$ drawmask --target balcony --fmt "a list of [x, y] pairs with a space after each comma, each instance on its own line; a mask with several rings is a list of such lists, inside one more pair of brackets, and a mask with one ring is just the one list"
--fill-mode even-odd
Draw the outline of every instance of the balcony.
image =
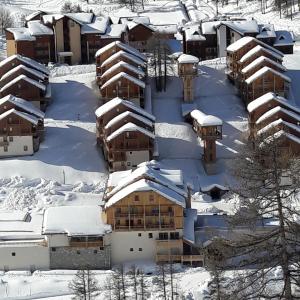
[[166, 229], [171, 230], [175, 230], [175, 224], [173, 223], [168, 224], [150, 223], [146, 223], [144, 224], [143, 222], [140, 224], [123, 225], [115, 224], [114, 229], [122, 231], [122, 230], [127, 231], [140, 229], [149, 230], [154, 230], [159, 229], [161, 230]]
[[98, 247], [103, 247], [103, 241], [99, 240], [101, 241], [84, 241], [80, 242], [74, 241], [70, 241], [69, 246], [72, 247], [81, 248]]
[[182, 245], [182, 239], [171, 239], [165, 240], [157, 239], [156, 242], [157, 247], [162, 248], [167, 248], [182, 247], [183, 243]]
[[156, 257], [156, 261], [157, 263], [164, 262], [172, 262], [191, 263], [189, 264], [193, 265], [193, 263], [201, 263], [202, 266], [204, 263], [204, 256], [202, 255], [189, 255], [171, 254], [157, 254]]

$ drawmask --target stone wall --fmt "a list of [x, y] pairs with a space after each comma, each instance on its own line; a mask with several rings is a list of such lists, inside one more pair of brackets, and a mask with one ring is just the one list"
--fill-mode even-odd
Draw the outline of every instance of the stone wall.
[[106, 246], [103, 251], [98, 247], [81, 248], [71, 247], [54, 247], [50, 248], [50, 269], [83, 269], [87, 268], [94, 269], [110, 269], [110, 246]]

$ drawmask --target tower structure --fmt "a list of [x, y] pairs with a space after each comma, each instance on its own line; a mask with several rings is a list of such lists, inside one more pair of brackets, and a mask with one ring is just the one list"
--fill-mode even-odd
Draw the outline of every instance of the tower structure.
[[185, 54], [183, 54], [179, 56], [178, 61], [178, 74], [183, 80], [183, 101], [187, 103], [193, 102], [194, 98], [194, 93], [193, 80], [198, 74], [198, 67], [199, 59], [196, 57], [191, 55]]
[[193, 127], [198, 136], [200, 137], [203, 142], [204, 146], [203, 162], [206, 172], [209, 174], [215, 173], [215, 169], [216, 155], [216, 139], [222, 139], [222, 120], [215, 116], [210, 115], [206, 115], [206, 114], [198, 110], [194, 110], [190, 113], [193, 120]]

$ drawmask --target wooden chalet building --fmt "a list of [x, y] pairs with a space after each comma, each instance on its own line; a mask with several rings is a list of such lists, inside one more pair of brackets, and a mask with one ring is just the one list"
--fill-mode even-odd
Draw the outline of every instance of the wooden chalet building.
[[0, 157], [5, 157], [27, 155], [31, 155], [39, 149], [39, 145], [40, 141], [39, 136], [39, 132], [37, 128], [39, 123], [39, 119], [32, 115], [24, 112], [19, 111], [13, 108], [5, 112], [0, 115]]
[[261, 96], [269, 92], [273, 92], [283, 97], [287, 98], [289, 91], [291, 79], [287, 76], [271, 68], [267, 67], [263, 67], [245, 80], [242, 87], [242, 98], [246, 104], [247, 104]]
[[102, 145], [103, 135], [104, 137], [105, 126], [115, 118], [120, 115], [126, 112], [131, 112], [142, 117], [147, 119], [154, 124], [155, 120], [155, 117], [140, 107], [134, 104], [133, 102], [119, 98], [115, 98], [99, 107], [95, 112], [96, 118], [96, 123], [97, 143]]
[[2, 87], [9, 83], [10, 82], [15, 78], [21, 75], [25, 75], [25, 76], [34, 80], [42, 83], [46, 85], [48, 84], [48, 75], [45, 74], [39, 71], [37, 71], [24, 65], [19, 65], [9, 71], [0, 78], [0, 86]]
[[0, 114], [2, 114], [10, 110], [14, 109], [21, 112], [31, 115], [38, 119], [38, 122], [36, 126], [37, 135], [38, 135], [40, 141], [44, 141], [44, 118], [45, 114], [30, 102], [21, 98], [16, 97], [12, 95], [8, 95], [0, 99]]
[[203, 257], [198, 254], [193, 256], [185, 251], [186, 247], [185, 235], [195, 228], [192, 227], [184, 229], [185, 223], [184, 211], [186, 206], [186, 199], [187, 195], [185, 191], [177, 186], [170, 179], [163, 175], [160, 171], [148, 166], [140, 167], [133, 171], [117, 172], [116, 175], [120, 179], [114, 188], [109, 187], [105, 195], [105, 206], [104, 211], [107, 221], [112, 227], [111, 241], [112, 247], [112, 263], [121, 263], [125, 261], [138, 260], [148, 260], [159, 263], [172, 261], [182, 263], [187, 262], [196, 263], [203, 266]]
[[145, 82], [124, 72], [121, 72], [116, 75], [112, 77], [103, 84], [100, 88], [101, 99], [105, 102], [117, 97], [125, 99], [130, 99], [134, 102], [139, 106], [144, 107], [144, 100], [145, 92], [144, 94], [145, 86]]
[[295, 42], [295, 38], [293, 32], [281, 30], [280, 31], [276, 31], [276, 38], [273, 45], [276, 49], [286, 54], [293, 54], [293, 49]]
[[[238, 77], [239, 73], [242, 68], [246, 66], [246, 62], [247, 57], [251, 57], [252, 52], [249, 51], [257, 46], [261, 46], [261, 48], [256, 48], [263, 52], [255, 51], [253, 52], [256, 53], [256, 56], [252, 56], [252, 60], [247, 62], [248, 65], [257, 58], [261, 56], [265, 56], [270, 58], [266, 52], [261, 49], [263, 48], [268, 49], [273, 54], [278, 56], [278, 58], [282, 60], [283, 54], [279, 51], [268, 45], [252, 37], [247, 36], [240, 39], [235, 42], [227, 47], [227, 75], [230, 80], [234, 82]], [[241, 62], [240, 61], [243, 57], [243, 61]], [[245, 63], [244, 66], [240, 63]]]
[[155, 134], [148, 130], [133, 123], [129, 122], [124, 125], [113, 132], [108, 136], [104, 138], [103, 143], [103, 149], [105, 158], [108, 162], [108, 166], [110, 171], [116, 171], [125, 170], [129, 169], [134, 168], [139, 164], [143, 162], [152, 160], [154, 152], [155, 138]]
[[280, 72], [284, 72], [287, 70], [286, 69], [282, 64], [275, 61], [269, 58], [264, 56], [260, 56], [245, 67], [243, 68], [239, 74], [238, 81], [239, 83], [244, 82], [244, 81], [262, 68], [264, 67], [268, 67], [273, 69], [276, 71]]
[[10, 94], [27, 100], [33, 103], [36, 107], [40, 109], [45, 110], [50, 100], [50, 87], [43, 84], [35, 80], [30, 78], [25, 75], [20, 75], [5, 85], [0, 89], [0, 97], [4, 97]]
[[123, 61], [120, 61], [104, 72], [101, 76], [102, 77], [98, 77], [98, 82], [100, 86], [102, 85], [110, 79], [118, 74], [122, 72], [124, 72], [131, 76], [141, 80], [144, 81], [145, 79], [146, 73], [140, 68]]
[[49, 76], [49, 71], [45, 66], [30, 58], [20, 55], [16, 54], [18, 55], [13, 55], [8, 57], [2, 61], [0, 63], [0, 78], [1, 78], [14, 68], [20, 65], [22, 65], [26, 67], [34, 70], [44, 75], [46, 79], [45, 78], [45, 82]]
[[112, 42], [104, 47], [98, 50], [95, 55], [96, 61], [96, 71], [97, 79], [101, 75], [107, 70], [119, 62], [122, 61], [136, 67], [140, 67], [144, 68], [146, 65], [147, 59], [145, 55], [144, 55], [134, 48], [124, 43], [118, 41], [116, 42]]

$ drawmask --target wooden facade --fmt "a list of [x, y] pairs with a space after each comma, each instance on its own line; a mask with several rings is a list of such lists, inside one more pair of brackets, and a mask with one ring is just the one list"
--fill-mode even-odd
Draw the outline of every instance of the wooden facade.
[[152, 160], [154, 149], [154, 140], [150, 137], [145, 134], [138, 131], [124, 131], [116, 137], [109, 141], [106, 139], [104, 139], [103, 144], [103, 149], [105, 158], [108, 162], [108, 166], [110, 171], [120, 171], [130, 169], [145, 161], [149, 161]]
[[[144, 87], [141, 86], [135, 82], [129, 79], [125, 76], [120, 76], [120, 78], [111, 82], [110, 83], [106, 82], [106, 86], [101, 86], [100, 88], [101, 94], [101, 98], [102, 98], [104, 102], [106, 102], [116, 97], [118, 97], [124, 99], [130, 99], [139, 105], [139, 106], [144, 107]], [[123, 73], [118, 73], [121, 74]], [[112, 77], [111, 80], [113, 79]]]
[[133, 47], [142, 52], [144, 52], [147, 50], [148, 40], [153, 36], [154, 30], [148, 26], [141, 23], [140, 23], [131, 28], [129, 28], [129, 37], [128, 35], [129, 44]]
[[243, 100], [246, 104], [269, 92], [273, 92], [283, 97], [287, 98], [289, 91], [290, 86], [290, 82], [284, 75], [283, 77], [276, 73], [272, 72], [272, 69], [270, 69], [250, 82], [247, 82], [248, 78], [243, 84], [242, 89], [242, 96]]

